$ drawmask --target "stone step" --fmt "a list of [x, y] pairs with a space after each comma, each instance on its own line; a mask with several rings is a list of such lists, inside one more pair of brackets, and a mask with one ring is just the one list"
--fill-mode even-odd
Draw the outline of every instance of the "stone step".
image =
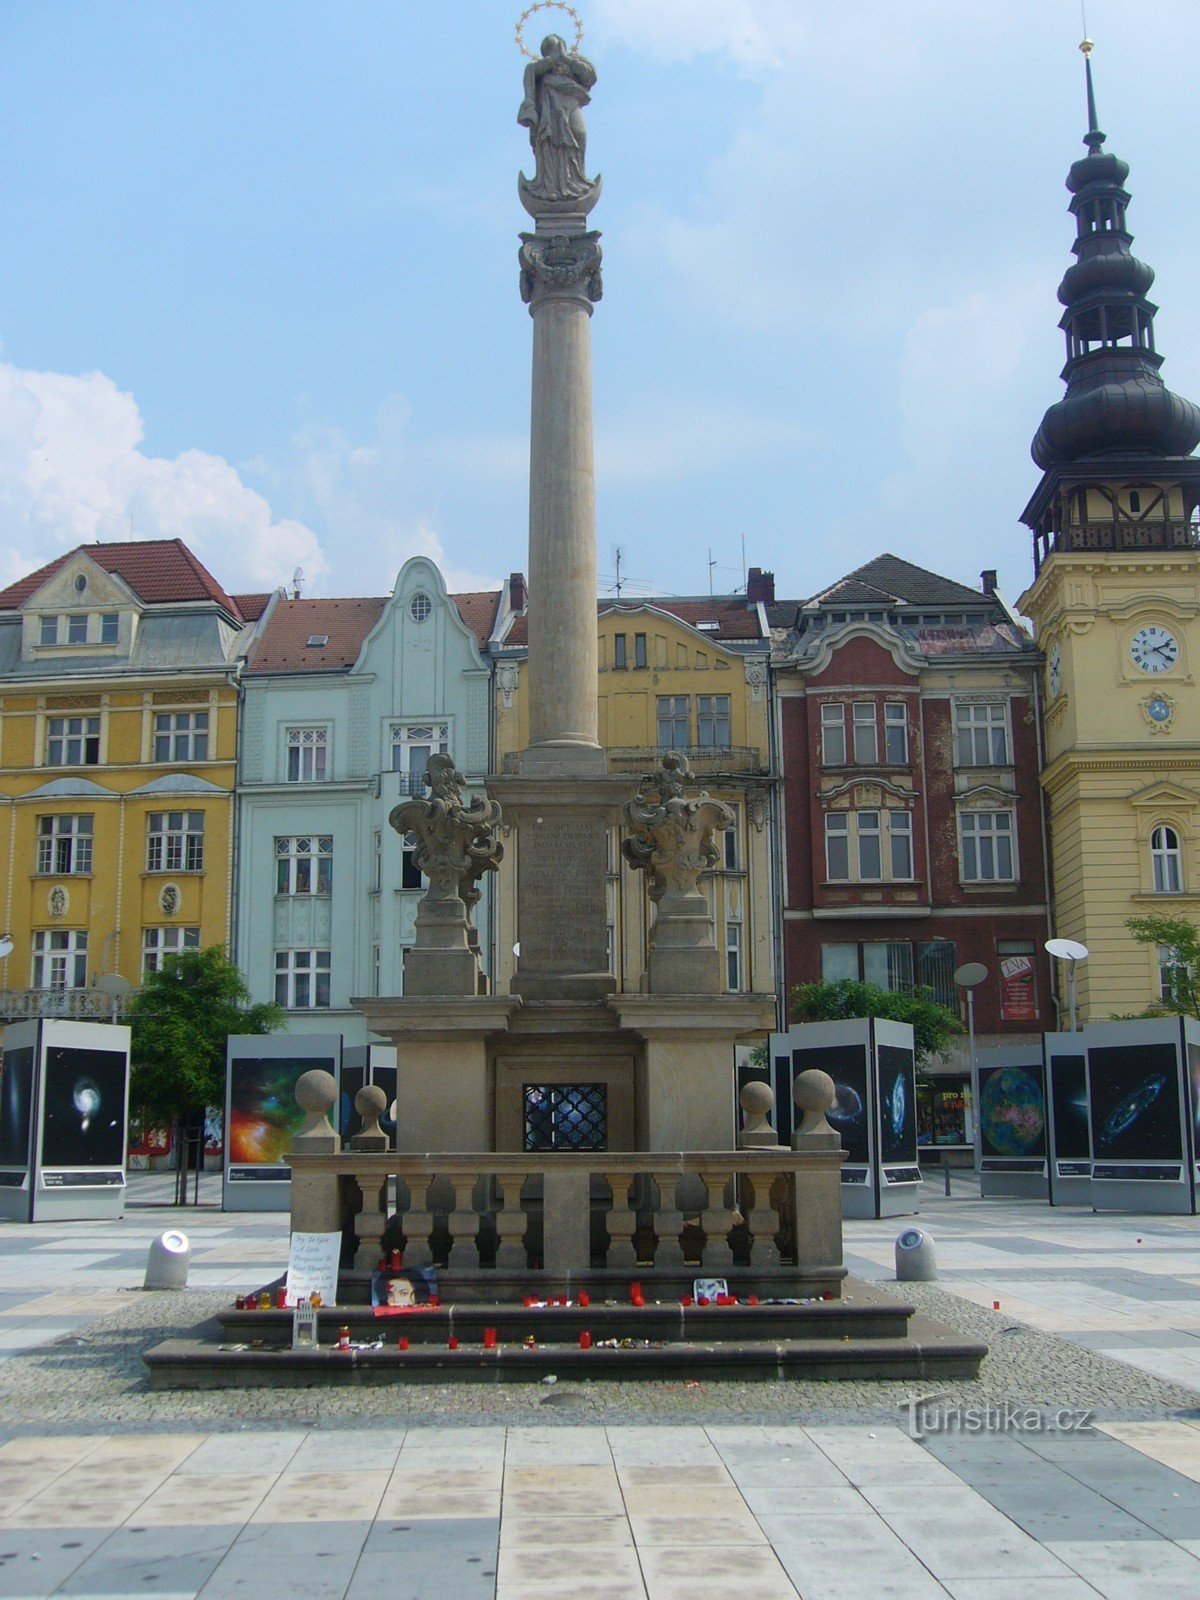
[[[717, 1270], [689, 1264], [673, 1269], [641, 1268], [614, 1270], [597, 1268], [571, 1274], [524, 1271], [437, 1269], [437, 1281], [442, 1300], [459, 1304], [473, 1302], [490, 1304], [522, 1301], [527, 1294], [535, 1293], [539, 1298], [562, 1297], [577, 1298], [581, 1289], [590, 1293], [593, 1300], [627, 1300], [631, 1282], [640, 1281], [647, 1297], [676, 1301], [692, 1293], [696, 1278], [719, 1277], [726, 1281], [730, 1293], [743, 1300], [754, 1294], [761, 1299], [776, 1297], [811, 1298], [840, 1294], [847, 1275], [843, 1265], [833, 1264], [801, 1271], [794, 1266], [769, 1269], [733, 1268]], [[339, 1295], [343, 1304], [370, 1304], [371, 1274], [344, 1268], [339, 1275]]]

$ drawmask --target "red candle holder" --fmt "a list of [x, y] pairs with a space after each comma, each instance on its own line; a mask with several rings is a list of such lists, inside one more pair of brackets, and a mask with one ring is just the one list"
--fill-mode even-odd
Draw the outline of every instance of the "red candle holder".
[[579, 1334], [579, 1346], [581, 1350], [589, 1350], [592, 1346], [592, 1336], [590, 1332], [586, 1330], [581, 1330]]
[[693, 1297], [686, 1295], [681, 1298], [680, 1304], [683, 1308], [690, 1308], [693, 1304]]
[[635, 1296], [642, 1294], [642, 1286], [639, 1281], [631, 1282], [629, 1291], [631, 1303]]
[[643, 1295], [639, 1293], [631, 1299], [631, 1303], [634, 1308], [645, 1308], [645, 1300]]
[[706, 1307], [710, 1305], [710, 1301], [708, 1297], [704, 1296], [698, 1296], [696, 1304], [701, 1307]]
[[401, 1351], [407, 1351], [409, 1348], [409, 1338], [402, 1336], [397, 1341], [397, 1348]]
[[286, 1290], [281, 1289], [277, 1291], [275, 1303], [276, 1307], [282, 1309], [286, 1309], [288, 1304]]
[[389, 1262], [391, 1271], [401, 1271], [403, 1264], [403, 1257], [402, 1252], [398, 1249], [393, 1249], [390, 1253]]
[[580, 1291], [578, 1298], [578, 1305], [582, 1308], [590, 1308], [590, 1294], [585, 1291]]
[[758, 1297], [752, 1294], [748, 1299], [748, 1304], [751, 1306], [758, 1306], [760, 1302]]
[[497, 1330], [494, 1328], [485, 1328], [483, 1331], [483, 1347], [486, 1349], [495, 1349], [497, 1346]]
[[450, 1336], [447, 1341], [447, 1348], [452, 1351], [455, 1351], [459, 1349], [459, 1339], [455, 1336]]

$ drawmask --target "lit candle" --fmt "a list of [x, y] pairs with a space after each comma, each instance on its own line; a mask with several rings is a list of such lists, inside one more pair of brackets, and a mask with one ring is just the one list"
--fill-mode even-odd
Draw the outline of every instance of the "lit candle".
[[589, 1330], [581, 1330], [579, 1334], [579, 1346], [581, 1350], [589, 1350], [592, 1346], [592, 1336]]
[[483, 1332], [483, 1347], [486, 1349], [495, 1349], [497, 1346], [497, 1330], [494, 1328], [485, 1328]]
[[578, 1297], [578, 1303], [581, 1308], [586, 1308], [590, 1307], [590, 1297], [589, 1293], [585, 1291], [581, 1291]]

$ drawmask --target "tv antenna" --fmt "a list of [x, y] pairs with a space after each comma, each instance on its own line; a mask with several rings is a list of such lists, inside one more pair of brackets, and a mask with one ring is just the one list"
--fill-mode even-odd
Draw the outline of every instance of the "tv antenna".
[[710, 598], [714, 592], [713, 585], [713, 571], [717, 563], [712, 553], [711, 547], [709, 547], [707, 564], [708, 568], [708, 575]]
[[614, 587], [616, 598], [620, 598], [624, 581], [622, 577], [623, 549], [622, 545], [617, 545], [614, 550], [615, 562], [615, 576]]
[[293, 573], [291, 581], [292, 589], [292, 593], [291, 598], [298, 600], [301, 596], [302, 585], [305, 580], [305, 574], [301, 566], [297, 566]]

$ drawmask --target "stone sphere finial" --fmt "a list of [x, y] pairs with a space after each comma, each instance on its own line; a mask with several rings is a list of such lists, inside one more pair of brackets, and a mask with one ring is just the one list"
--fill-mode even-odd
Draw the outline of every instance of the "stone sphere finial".
[[297, 1105], [306, 1115], [306, 1121], [295, 1137], [302, 1138], [313, 1136], [335, 1137], [334, 1129], [329, 1121], [329, 1113], [337, 1103], [338, 1095], [337, 1081], [332, 1074], [322, 1069], [313, 1069], [302, 1074], [297, 1081], [294, 1092]]
[[777, 1134], [767, 1119], [774, 1108], [775, 1096], [769, 1084], [761, 1080], [751, 1080], [745, 1084], [739, 1092], [738, 1099], [746, 1120], [738, 1138], [739, 1148], [778, 1148]]
[[826, 1113], [835, 1105], [837, 1090], [834, 1082], [829, 1074], [819, 1069], [807, 1069], [797, 1074], [793, 1086], [793, 1100], [803, 1119], [800, 1127], [797, 1131], [800, 1135], [829, 1134], [834, 1132], [826, 1120]]
[[358, 1091], [355, 1097], [355, 1107], [362, 1120], [362, 1128], [350, 1141], [352, 1147], [361, 1150], [387, 1150], [389, 1141], [386, 1134], [380, 1126], [380, 1120], [387, 1108], [387, 1095], [383, 1089], [374, 1085], [367, 1085]]

